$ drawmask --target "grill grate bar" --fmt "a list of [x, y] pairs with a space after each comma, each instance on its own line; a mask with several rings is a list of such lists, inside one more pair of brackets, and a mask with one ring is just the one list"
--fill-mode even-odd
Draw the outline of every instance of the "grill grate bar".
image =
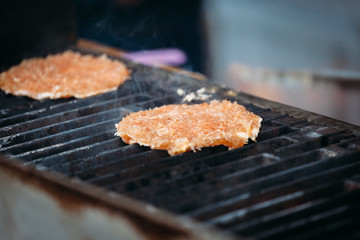
[[[288, 181], [304, 176], [310, 175], [316, 173], [321, 169], [322, 171], [333, 168], [338, 166], [356, 161], [356, 157], [360, 157], [358, 153], [351, 154], [347, 153], [333, 157], [328, 155], [326, 149], [321, 150], [316, 150], [269, 166], [252, 169], [227, 176], [221, 177], [212, 181], [198, 184], [194, 186], [190, 185], [182, 189], [177, 189], [166, 195], [165, 191], [160, 192], [158, 189], [153, 189], [154, 194], [150, 196], [149, 191], [141, 192], [136, 195], [125, 193], [140, 199], [146, 199], [156, 205], [163, 206], [177, 212], [181, 212], [193, 210], [204, 205], [216, 202], [239, 195], [252, 189], [257, 189], [260, 191], [265, 188], [269, 188], [270, 186], [281, 185]], [[291, 164], [281, 172], [277, 165], [286, 166], [286, 162]], [[199, 199], [193, 197], [195, 196], [204, 196], [206, 193], [207, 199]], [[185, 199], [179, 204], [177, 199]], [[214, 193], [212, 189], [219, 189]], [[314, 155], [318, 157], [315, 160]], [[291, 163], [296, 164], [293, 167]]]
[[28, 162], [26, 164], [33, 164], [40, 165], [46, 167], [51, 167], [73, 161], [81, 159], [85, 159], [88, 157], [93, 157], [93, 153], [95, 153], [99, 151], [108, 150], [115, 148], [121, 147], [126, 145], [120, 140], [115, 138], [101, 142], [92, 144], [77, 148], [67, 151], [54, 155], [41, 158]]
[[20, 112], [16, 111], [11, 112], [11, 110], [7, 109], [3, 109], [3, 112], [7, 112], [7, 116], [3, 116], [0, 120], [0, 128], [9, 125], [13, 125], [19, 123], [23, 123], [30, 120], [36, 119], [47, 116], [80, 108], [88, 107], [93, 105], [100, 104], [106, 101], [115, 100], [122, 100], [119, 98], [125, 98], [135, 96], [152, 97], [155, 95], [152, 93], [148, 93], [151, 95], [140, 94], [134, 90], [133, 86], [126, 84], [123, 88], [119, 88], [118, 90], [87, 98], [81, 99], [74, 99], [64, 100], [58, 104], [51, 102], [49, 104], [49, 100], [43, 100], [38, 102], [44, 102], [48, 104], [39, 104], [36, 100], [33, 105], [35, 105], [31, 111]]
[[323, 200], [313, 201], [306, 204], [300, 205], [296, 207], [275, 213], [271, 215], [242, 223], [233, 227], [232, 226], [232, 231], [248, 235], [255, 234], [253, 233], [264, 231], [267, 229], [271, 228], [275, 225], [286, 222], [286, 226], [287, 225], [295, 221], [295, 222], [300, 221], [305, 218], [304, 221], [309, 218], [314, 217], [320, 214], [323, 214], [332, 209], [343, 206], [350, 206], [355, 203], [356, 205], [360, 198], [360, 190], [346, 191], [338, 194], [327, 200]]
[[274, 198], [244, 207], [230, 213], [224, 214], [220, 216], [214, 218], [209, 221], [209, 223], [218, 225], [218, 226], [227, 228], [256, 219], [260, 217], [287, 210], [292, 208], [309, 202], [309, 198], [312, 201], [316, 201], [320, 199], [329, 199], [339, 193], [344, 191], [344, 182], [339, 181], [330, 184], [320, 185], [315, 187], [307, 190], [300, 190], [289, 194]]
[[[113, 180], [118, 183], [119, 178], [122, 180], [126, 179], [125, 176], [126, 174], [127, 178], [136, 176], [136, 174], [149, 174], [158, 172], [162, 169], [177, 165], [178, 164], [191, 161], [195, 161], [196, 159], [201, 158], [208, 155], [212, 153], [216, 153], [221, 152], [226, 150], [226, 148], [219, 146], [219, 147], [203, 149], [203, 150], [194, 154], [192, 153], [185, 153], [179, 156], [169, 157], [165, 151], [155, 151], [153, 150], [148, 152], [149, 156], [145, 155], [140, 159], [138, 159], [138, 156], [132, 156], [124, 159], [120, 161], [98, 167], [92, 168], [85, 172], [81, 172], [78, 176], [88, 176], [85, 178], [93, 183], [100, 184], [104, 186], [113, 184]], [[89, 174], [94, 177], [93, 178], [89, 177]]]
[[[346, 226], [347, 231], [353, 231], [359, 227], [353, 224], [356, 220], [359, 224], [360, 216], [354, 216], [354, 212], [358, 212], [360, 209], [360, 204], [355, 203], [348, 206], [341, 206], [305, 219], [298, 220], [280, 227], [258, 233], [253, 236], [257, 239], [272, 239], [287, 238], [292, 236], [296, 236], [295, 239], [307, 239], [310, 237], [323, 237], [327, 234], [329, 234], [329, 230], [334, 230], [333, 234]], [[328, 237], [332, 238], [337, 235], [330, 234]], [[340, 237], [344, 238], [346, 234], [342, 233]]]
[[148, 101], [151, 97], [137, 96], [128, 96], [122, 98], [110, 100], [88, 106], [66, 111], [59, 113], [53, 114], [43, 117], [21, 123], [16, 124], [2, 128], [0, 128], [0, 138], [6, 136], [12, 135], [32, 130], [66, 121], [87, 116], [94, 114], [98, 114], [113, 109], [118, 108], [125, 104], [132, 104], [143, 101]]
[[[93, 165], [95, 161], [98, 164], [105, 164], [109, 162], [114, 161], [114, 159], [121, 159], [125, 156], [142, 153], [150, 150], [146, 147], [142, 147], [138, 145], [122, 145], [125, 144], [121, 142], [121, 146], [107, 146], [102, 148], [103, 152], [98, 154], [93, 154], [94, 150], [92, 148], [88, 154], [81, 158], [73, 159], [70, 161], [63, 162], [52, 165], [52, 170], [58, 171], [69, 175], [73, 172], [81, 171], [83, 169]], [[121, 140], [115, 139], [115, 143], [116, 142]]]
[[47, 147], [39, 148], [35, 150], [22, 153], [15, 155], [18, 158], [20, 158], [25, 161], [31, 161], [36, 159], [43, 158], [76, 148], [78, 148], [93, 144], [97, 142], [101, 142], [106, 141], [114, 137], [114, 131], [109, 131], [107, 132], [102, 132], [99, 134], [95, 134], [95, 135], [78, 138], [66, 142], [53, 145]]
[[203, 206], [186, 214], [200, 220], [209, 220], [220, 215], [233, 211], [242, 207], [248, 206], [251, 204], [256, 204], [260, 202], [268, 200], [301, 190], [308, 189], [326, 182], [328, 183], [336, 181], [342, 177], [340, 176], [350, 176], [357, 174], [360, 163], [356, 162], [357, 163], [352, 163], [333, 169], [312, 175], [303, 177], [283, 185], [272, 187], [265, 189], [261, 189], [261, 192], [250, 189], [248, 193], [239, 195], [228, 199], [217, 202], [213, 204]]
[[[162, 165], [157, 164], [156, 167], [156, 171], [158, 176], [159, 176], [159, 172], [163, 169], [167, 169], [167, 172], [171, 171], [176, 172], [180, 175], [184, 175], [182, 174], [177, 171], [169, 168], [172, 166], [175, 166], [181, 168], [186, 164], [190, 162], [189, 166], [191, 167], [192, 164], [196, 164], [197, 163], [194, 158], [187, 158], [187, 154], [185, 157], [182, 157], [178, 156], [174, 158], [174, 157], [162, 160]], [[206, 149], [203, 149], [203, 150], [192, 155], [193, 156], [197, 158], [197, 159], [210, 156], [208, 152], [204, 151]], [[218, 152], [220, 151], [217, 150], [221, 148], [215, 148], [215, 150], [213, 154], [211, 154], [212, 157], [216, 157], [219, 153], [220, 154], [219, 159], [222, 158], [222, 153], [223, 151]], [[232, 155], [233, 158], [238, 156], [235, 155], [237, 154], [232, 154], [231, 156], [230, 152], [227, 157], [229, 162]], [[278, 144], [282, 144], [286, 142], [282, 139], [278, 139]], [[252, 146], [253, 145], [249, 145], [242, 149], [254, 149], [248, 146]], [[111, 168], [108, 168], [110, 173], [113, 169], [114, 170], [112, 165]], [[197, 167], [196, 166], [198, 172], [201, 168]], [[277, 143], [276, 139], [273, 144]], [[224, 147], [222, 147], [223, 150], [227, 149]], [[203, 159], [198, 160], [203, 162]], [[181, 158], [181, 161], [180, 159], [178, 160], [177, 158]], [[222, 162], [225, 160], [219, 160]], [[205, 163], [206, 166], [209, 163]], [[191, 172], [188, 173], [191, 174]], [[164, 174], [167, 175], [167, 173]]]
[[[186, 155], [186, 153], [185, 153], [186, 159], [182, 158], [180, 159], [176, 159], [180, 157], [178, 156], [170, 158], [164, 159], [160, 162], [161, 165], [153, 163], [148, 167], [146, 172], [143, 172], [143, 174], [149, 175], [149, 167], [154, 166], [155, 171], [158, 173], [163, 169], [165, 169], [174, 165], [178, 165], [179, 167], [179, 163], [184, 164], [190, 161], [194, 161], [196, 159], [190, 158], [188, 157], [193, 156], [198, 156], [206, 151], [206, 148], [201, 151], [196, 153], [189, 156]], [[116, 162], [115, 165], [107, 166], [107, 172], [112, 173], [114, 172], [114, 168], [118, 170], [118, 167], [116, 167]], [[211, 155], [212, 157], [216, 157], [217, 153], [219, 153], [218, 149], [212, 154]], [[140, 174], [135, 174], [135, 171], [131, 176], [136, 177], [140, 176], [138, 175]], [[104, 175], [100, 181], [100, 182], [105, 180], [106, 183], [106, 175], [105, 177]], [[112, 178], [116, 181], [114, 178], [114, 174], [110, 174], [110, 178]], [[207, 156], [211, 154], [205, 153], [204, 156]], [[101, 171], [106, 173], [106, 170], [105, 172], [103, 168]], [[96, 179], [92, 182], [98, 182]], [[97, 167], [96, 168], [95, 166], [94, 171], [96, 171]], [[245, 147], [246, 149], [249, 145]], [[120, 170], [119, 175], [121, 171]], [[217, 147], [220, 148], [222, 147]]]
[[[35, 129], [0, 138], [0, 144], [2, 141], [2, 146], [6, 147], [10, 146], [35, 139], [45, 137], [69, 130], [71, 130], [105, 121], [109, 119], [118, 119], [116, 122], [120, 121], [124, 114], [130, 111], [147, 109], [147, 108], [159, 106], [164, 104], [164, 102], [174, 101], [174, 98], [170, 97], [164, 97], [156, 99], [140, 102], [135, 105], [124, 105], [120, 107], [89, 115], [68, 120], [54, 124], [49, 125]], [[114, 127], [115, 122], [112, 126]]]
[[2, 148], [1, 151], [10, 153], [14, 155], [24, 153], [28, 151], [31, 151], [35, 153], [35, 150], [43, 148], [45, 146], [49, 147], [55, 145], [59, 145], [70, 142], [76, 139], [82, 138], [85, 136], [91, 136], [95, 132], [105, 132], [109, 130], [109, 126], [111, 125], [111, 129], [113, 129], [113, 123], [119, 118], [116, 118], [105, 121], [96, 123], [95, 124], [82, 127], [65, 131], [52, 135], [41, 138], [35, 139], [31, 141], [28, 141]]
[[94, 114], [90, 116], [87, 116], [55, 124], [32, 130], [26, 132], [8, 136], [4, 138], [0, 138], [0, 143], [2, 140], [4, 146], [10, 146], [40, 138], [46, 137], [52, 135], [65, 131], [92, 125], [94, 123], [101, 122], [121, 116], [123, 116], [124, 111], [121, 109], [110, 110], [105, 112]]
[[[118, 169], [119, 167], [115, 162], [113, 165], [107, 166], [100, 166], [94, 167], [94, 171], [102, 172], [102, 174], [106, 173], [107, 172], [113, 173], [114, 171], [114, 169]], [[168, 164], [173, 158], [168, 157], [170, 158], [162, 160]], [[74, 175], [80, 175], [80, 178], [84, 179], [88, 179], [88, 177], [81, 177], [81, 172], [78, 173]], [[162, 167], [161, 169], [157, 164], [156, 166], [156, 172], [164, 168]], [[195, 154], [195, 155], [197, 154], [204, 153], [204, 148], [202, 151]], [[182, 159], [180, 163], [184, 163], [186, 159]], [[113, 175], [112, 173], [110, 178], [117, 179], [115, 178], [114, 177], [114, 173]], [[123, 173], [124, 169], [122, 169], [119, 171]], [[104, 181], [104, 177], [101, 178], [103, 179], [99, 182]], [[289, 128], [286, 128], [287, 131], [290, 131]], [[209, 154], [205, 152], [205, 156]], [[97, 182], [96, 178], [93, 182]], [[220, 151], [216, 150], [215, 153]], [[107, 170], [103, 169], [105, 168], [109, 169]], [[90, 175], [85, 173], [84, 175]], [[132, 176], [136, 176], [134, 173]], [[174, 164], [178, 164], [178, 162], [177, 162]], [[192, 159], [187, 159], [190, 160], [194, 160]], [[153, 162], [152, 160], [152, 164], [154, 164]], [[148, 167], [147, 170], [149, 170]], [[147, 171], [146, 171], [147, 173], [149, 172]], [[93, 176], [95, 175], [93, 174], [92, 174]], [[282, 132], [281, 130], [280, 132]], [[134, 161], [133, 159], [132, 161]], [[176, 160], [176, 157], [175, 158]], [[121, 164], [120, 165], [121, 167]], [[105, 181], [106, 183], [106, 180]]]
[[[168, 183], [176, 181], [177, 188], [183, 185], [187, 186], [188, 182], [179, 182], [177, 178], [183, 179], [187, 176], [192, 177], [203, 170], [207, 170], [220, 164], [230, 163], [244, 156], [262, 153], [256, 148], [257, 144], [252, 144], [239, 149], [218, 153], [195, 160], [189, 161], [179, 162], [171, 168], [167, 168], [162, 172], [160, 167], [154, 174], [148, 177], [150, 182], [153, 182], [153, 184], [160, 183]], [[126, 182], [124, 182], [119, 186], [117, 186], [117, 190], [122, 189], [119, 187], [123, 186], [123, 191], [125, 188], [128, 192], [131, 189], [127, 185], [131, 184], [133, 191], [138, 188], [134, 188], [137, 186], [136, 182], [141, 182], [145, 181], [141, 178], [130, 179]], [[283, 145], [290, 144], [290, 140], [282, 138], [278, 138], [276, 139], [272, 139], [268, 146], [264, 152], [271, 149], [271, 146], [279, 146]], [[138, 187], [141, 192], [141, 185], [138, 186]], [[152, 185], [153, 189], [157, 185]]]
[[[251, 166], [260, 166], [256, 164], [252, 165], [256, 158], [246, 159], [246, 156], [256, 156], [260, 162], [271, 163], [268, 157], [263, 155], [257, 156], [257, 154], [267, 153], [268, 154], [273, 153], [274, 149], [278, 149], [282, 147], [290, 145], [291, 143], [295, 144], [297, 133], [293, 134], [293, 139], [290, 137], [273, 138], [264, 144], [252, 144], [236, 150], [217, 155], [213, 155], [207, 159], [201, 159], [196, 162], [192, 161], [187, 168], [186, 166], [179, 164], [177, 169], [170, 169], [163, 174], [165, 178], [156, 179], [161, 176], [158, 172], [155, 176], [151, 176], [151, 181], [160, 183], [163, 188], [159, 192], [165, 191], [174, 187], [173, 185], [177, 185], [177, 188], [182, 187], [187, 187], [190, 183], [193, 187], [195, 183], [194, 180], [196, 179], [201, 182], [206, 181], [207, 177], [200, 171], [221, 165], [224, 165], [216, 168], [213, 173], [211, 172], [208, 178], [211, 179], [215, 176], [224, 176], [228, 170], [229, 173], [237, 171], [236, 169], [246, 170], [243, 161], [249, 162]], [[184, 169], [187, 173], [187, 175], [192, 175], [187, 179], [183, 179], [179, 181], [175, 178], [178, 176], [184, 177], [185, 175], [180, 169]], [[172, 174], [173, 181], [165, 177], [169, 175], [167, 172], [176, 172], [177, 175]], [[226, 164], [242, 158], [242, 161], [236, 165]], [[122, 188], [118, 187], [116, 189], [121, 191], [129, 188], [125, 186], [130, 183], [124, 183], [125, 187]], [[155, 190], [156, 185], [152, 185], [151, 191]], [[321, 141], [320, 137], [319, 137], [312, 140]], [[132, 183], [133, 187], [137, 187], [137, 184]], [[271, 159], [278, 159], [275, 156]], [[196, 169], [196, 172], [193, 172], [192, 169]], [[317, 144], [307, 144], [310, 146]], [[308, 147], [308, 151], [313, 148]], [[166, 183], [166, 188], [163, 187]], [[264, 168], [262, 168], [264, 172]]]
[[64, 99], [50, 100], [46, 99], [40, 100], [33, 100], [29, 98], [25, 97], [18, 97], [10, 95], [6, 95], [5, 93], [1, 91], [0, 93], [0, 97], [2, 100], [0, 103], [0, 113], [1, 119], [25, 113], [34, 110], [38, 109], [52, 107], [50, 106], [65, 103], [69, 101], [69, 99]]

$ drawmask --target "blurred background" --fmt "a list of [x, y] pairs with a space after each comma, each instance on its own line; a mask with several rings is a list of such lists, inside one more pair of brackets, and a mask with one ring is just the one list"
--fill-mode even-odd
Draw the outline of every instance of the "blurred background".
[[186, 61], [175, 66], [191, 71], [203, 73], [216, 84], [223, 85], [248, 93], [311, 111], [348, 122], [360, 125], [360, 2], [355, 0], [296, 0], [292, 1], [278, 0], [269, 1], [251, 0], [185, 0], [181, 1], [165, 0], [62, 0], [44, 1], [6, 0], [2, 5], [0, 12], [0, 70], [4, 70], [26, 58], [36, 56], [45, 56], [50, 53], [61, 51], [76, 43], [79, 38], [89, 39], [130, 52], [159, 49], [175, 48], [187, 55]]
[[345, 121], [360, 125], [360, 2], [352, 0], [301, 0], [287, 1], [283, 0], [263, 1], [250, 1], [244, 0], [238, 1], [226, 0], [222, 1], [206, 0], [204, 6], [204, 12], [208, 30], [209, 52], [207, 74], [215, 81], [220, 84], [224, 84], [238, 90]]

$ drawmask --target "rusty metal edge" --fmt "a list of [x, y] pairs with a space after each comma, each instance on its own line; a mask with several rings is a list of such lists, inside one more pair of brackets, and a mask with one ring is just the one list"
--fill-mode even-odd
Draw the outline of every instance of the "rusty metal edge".
[[0, 170], [4, 171], [25, 184], [28, 184], [39, 189], [50, 196], [57, 201], [64, 211], [78, 211], [84, 207], [93, 207], [104, 211], [115, 216], [123, 216], [147, 239], [189, 239], [218, 240], [222, 239], [227, 240], [235, 239], [234, 237], [202, 224], [194, 220], [173, 214], [166, 211], [136, 200], [81, 181], [77, 179], [72, 179], [66, 176], [50, 171], [38, 170], [34, 167], [21, 165], [21, 160], [0, 154]]

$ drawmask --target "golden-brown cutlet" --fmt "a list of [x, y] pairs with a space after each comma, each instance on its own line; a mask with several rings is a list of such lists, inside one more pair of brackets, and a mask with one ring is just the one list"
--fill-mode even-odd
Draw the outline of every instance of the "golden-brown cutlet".
[[129, 76], [130, 72], [122, 62], [109, 59], [104, 55], [97, 57], [90, 55], [84, 55], [71, 51], [66, 51], [59, 54], [49, 56], [45, 58], [35, 58], [24, 60], [19, 64], [0, 74], [0, 88], [7, 93], [19, 96], [27, 96], [34, 99], [39, 99], [48, 98], [53, 99], [70, 97], [83, 98], [114, 90], [126, 80]]
[[167, 105], [149, 110], [133, 113], [121, 120], [116, 126], [117, 131], [116, 134], [122, 138], [125, 143], [131, 144], [135, 143], [155, 149], [167, 150], [170, 155], [175, 155], [191, 150], [195, 151], [205, 147], [220, 145], [224, 145], [232, 149], [240, 147], [247, 143], [249, 138], [255, 141], [260, 129], [262, 118], [246, 110], [244, 106], [226, 100], [220, 101], [214, 100], [208, 103], [189, 105], [184, 104], [180, 105]]

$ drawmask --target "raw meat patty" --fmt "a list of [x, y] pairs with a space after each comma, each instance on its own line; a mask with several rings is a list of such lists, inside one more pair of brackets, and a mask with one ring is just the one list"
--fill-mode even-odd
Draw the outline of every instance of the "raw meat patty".
[[120, 136], [124, 142], [130, 144], [137, 143], [141, 145], [148, 146], [154, 149], [167, 150], [170, 155], [174, 155], [193, 150], [199, 150], [203, 147], [207, 147], [219, 145], [224, 145], [231, 149], [240, 147], [247, 143], [249, 138], [255, 141], [260, 129], [262, 118], [246, 110], [244, 106], [224, 100], [220, 101], [213, 100], [210, 104], [206, 103], [191, 105], [167, 105], [149, 110], [133, 113], [122, 119], [118, 124], [114, 125], [117, 129], [116, 135]]
[[18, 66], [15, 66], [0, 74], [0, 88], [6, 92], [19, 96], [27, 96], [36, 99], [50, 98], [53, 99], [70, 97], [83, 98], [114, 90], [128, 78], [130, 72], [122, 62], [109, 59], [104, 55], [97, 57], [90, 55], [83, 55], [71, 51], [67, 51], [63, 53], [49, 56], [45, 58], [34, 58], [22, 61]]

